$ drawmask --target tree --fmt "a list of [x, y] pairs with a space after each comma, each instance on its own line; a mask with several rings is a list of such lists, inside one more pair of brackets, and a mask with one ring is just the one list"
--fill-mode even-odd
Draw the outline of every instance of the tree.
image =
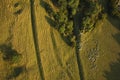
[[108, 4], [108, 8], [112, 9], [109, 11], [109, 14], [113, 15], [111, 16], [116, 16], [120, 18], [120, 8], [119, 10], [120, 6], [119, 8], [120, 4], [119, 6], [119, 0], [109, 0], [110, 3]]

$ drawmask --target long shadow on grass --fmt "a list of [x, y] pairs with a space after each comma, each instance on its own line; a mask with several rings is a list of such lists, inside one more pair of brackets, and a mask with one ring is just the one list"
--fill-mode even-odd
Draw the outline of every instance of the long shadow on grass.
[[12, 49], [12, 46], [4, 44], [1, 44], [0, 46], [0, 50], [3, 54], [3, 60], [7, 61], [11, 61], [11, 62], [15, 60], [13, 60], [16, 56], [17, 60], [20, 56], [20, 54], [14, 49]]
[[[120, 80], [120, 57], [119, 58], [117, 61], [118, 62], [114, 62], [110, 64], [110, 69], [112, 70], [108, 71], [103, 72], [105, 73], [104, 76], [107, 80]], [[120, 56], [120, 54], [118, 55]]]
[[82, 60], [80, 56], [80, 48], [81, 48], [80, 44], [81, 38], [79, 27], [80, 23], [79, 24], [80, 18], [81, 17], [79, 13], [77, 13], [74, 17], [74, 34], [76, 37], [76, 48], [75, 46], [76, 52], [75, 51], [76, 55], [76, 56], [78, 68], [79, 72], [80, 80], [85, 80], [84, 76], [83, 65], [82, 64]]
[[[109, 17], [107, 18], [113, 26], [119, 30], [120, 31], [120, 18], [119, 18], [115, 16], [116, 17], [111, 16], [107, 16]], [[113, 37], [118, 43], [120, 46], [120, 32], [118, 33], [114, 35], [112, 35]]]
[[12, 80], [17, 77], [25, 71], [26, 67], [24, 66], [20, 66], [18, 67], [14, 67], [12, 71], [11, 70], [11, 74], [10, 72], [6, 78], [6, 80]]
[[112, 35], [115, 40], [116, 40], [119, 45], [120, 45], [120, 33], [116, 33], [118, 34]]
[[115, 16], [110, 16], [110, 14], [107, 18], [113, 26], [117, 28], [119, 31], [120, 29], [120, 18], [119, 18]]

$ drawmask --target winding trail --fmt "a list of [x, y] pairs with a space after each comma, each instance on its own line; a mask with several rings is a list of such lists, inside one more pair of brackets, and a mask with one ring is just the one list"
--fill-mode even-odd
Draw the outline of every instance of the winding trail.
[[39, 70], [40, 76], [40, 80], [45, 80], [44, 75], [42, 63], [40, 54], [40, 50], [38, 40], [38, 35], [37, 30], [36, 19], [34, 5], [34, 0], [30, 0], [30, 4], [31, 14], [31, 22], [33, 35], [34, 44], [36, 53], [37, 62]]

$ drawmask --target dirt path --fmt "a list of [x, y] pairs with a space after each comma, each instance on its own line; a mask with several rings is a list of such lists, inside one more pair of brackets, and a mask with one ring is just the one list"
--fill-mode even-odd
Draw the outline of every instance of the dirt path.
[[33, 36], [35, 48], [36, 54], [37, 62], [39, 69], [41, 80], [46, 80], [44, 78], [44, 74], [42, 65], [40, 53], [38, 41], [38, 36], [36, 23], [36, 19], [34, 5], [34, 0], [30, 0], [31, 10], [31, 22], [32, 26]]

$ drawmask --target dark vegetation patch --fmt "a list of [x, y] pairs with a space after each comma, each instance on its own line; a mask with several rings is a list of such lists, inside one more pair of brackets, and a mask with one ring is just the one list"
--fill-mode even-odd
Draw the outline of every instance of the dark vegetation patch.
[[[102, 19], [106, 18], [106, 14], [110, 14], [108, 15], [118, 18], [120, 18], [120, 1], [118, 0], [87, 0], [51, 0], [48, 2], [46, 2], [42, 0], [40, 0], [40, 3], [42, 7], [44, 7], [49, 16], [46, 16], [46, 19], [50, 25], [54, 27], [54, 28], [58, 30], [62, 37], [65, 42], [69, 45], [74, 47], [76, 45], [75, 42], [77, 35], [76, 37], [76, 33], [78, 34], [83, 33], [87, 33], [85, 32], [92, 31], [94, 29], [97, 24], [95, 23], [101, 22], [103, 22], [99, 20], [104, 20]], [[79, 31], [79, 33], [76, 32], [76, 29], [80, 30]], [[57, 9], [57, 10], [54, 9], [58, 8]], [[53, 6], [50, 5], [52, 4]]]
[[21, 56], [15, 49], [12, 49], [12, 47], [8, 45], [4, 44], [0, 45], [0, 50], [3, 56], [2, 57], [4, 61], [6, 61], [10, 62], [15, 63], [19, 61]]
[[20, 5], [19, 2], [15, 3], [14, 6], [15, 8], [19, 6]]
[[17, 77], [22, 73], [24, 72], [26, 68], [24, 67], [26, 66], [19, 66], [21, 67], [16, 67], [12, 68], [6, 78], [8, 80], [9, 80], [13, 79]]
[[119, 45], [120, 45], [120, 33], [116, 33], [118, 34], [112, 35], [115, 40], [116, 40]]
[[108, 0], [108, 5], [107, 6], [108, 10], [107, 10], [110, 15], [115, 17], [119, 17], [120, 19], [120, 0]]
[[[81, 0], [51, 0], [49, 3], [42, 0], [40, 0], [40, 3], [42, 7], [44, 7], [49, 16], [46, 17], [47, 20], [50, 24], [52, 26], [59, 31], [59, 32], [64, 39], [68, 44], [68, 45], [73, 46], [77, 45], [75, 44], [76, 34], [75, 36], [76, 32], [77, 31], [74, 31], [76, 27], [80, 27], [78, 28], [77, 29], [81, 32], [87, 32], [93, 29], [94, 29], [95, 25], [99, 20], [103, 19], [104, 15], [102, 14], [104, 14], [103, 7], [99, 3], [98, 1], [84, 0], [79, 1]], [[50, 5], [52, 4], [59, 10], [52, 9], [54, 8]]]
[[6, 65], [10, 65], [7, 67], [6, 67], [8, 71], [7, 72], [6, 76], [6, 80], [10, 80], [17, 77], [18, 76], [25, 70], [25, 66], [13, 66], [14, 64], [18, 64], [20, 61], [22, 56], [21, 55], [21, 54], [14, 49], [13, 49], [11, 45], [3, 44], [1, 44], [0, 47], [0, 54], [2, 54], [2, 58], [5, 63], [6, 61]]
[[17, 10], [12, 14], [16, 15], [20, 15], [23, 11], [23, 4], [21, 2], [17, 2], [12, 6]]
[[17, 15], [21, 14], [23, 10], [24, 9], [20, 9], [16, 11], [15, 10], [14, 14]]
[[112, 25], [117, 29], [120, 30], [120, 18], [115, 16], [108, 16], [107, 18]]
[[[120, 57], [119, 58], [117, 61], [118, 62], [114, 62], [110, 64], [110, 71], [105, 71], [104, 77], [108, 80], [120, 80]], [[120, 56], [120, 52], [119, 55]]]

